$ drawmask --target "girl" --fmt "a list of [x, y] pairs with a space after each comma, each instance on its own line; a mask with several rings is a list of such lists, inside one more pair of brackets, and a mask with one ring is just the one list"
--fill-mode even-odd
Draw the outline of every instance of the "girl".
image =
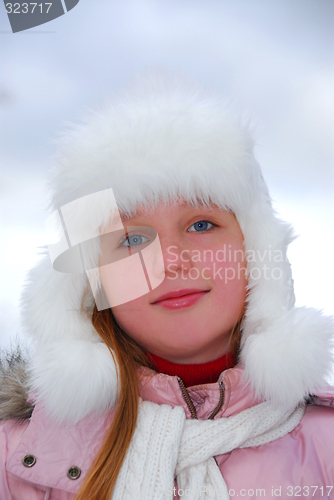
[[58, 240], [49, 245], [47, 254], [31, 272], [23, 296], [23, 322], [35, 345], [35, 355], [26, 363], [17, 352], [3, 361], [0, 402], [1, 438], [0, 500], [75, 500], [204, 498], [334, 498], [334, 389], [326, 385], [325, 378], [332, 369], [333, 326], [331, 320], [312, 308], [294, 308], [293, 284], [286, 250], [293, 237], [291, 227], [276, 217], [254, 152], [250, 131], [236, 120], [220, 98], [204, 93], [178, 77], [162, 77], [153, 73], [141, 76], [131, 90], [65, 133], [52, 180], [52, 211], [46, 225], [58, 233]]

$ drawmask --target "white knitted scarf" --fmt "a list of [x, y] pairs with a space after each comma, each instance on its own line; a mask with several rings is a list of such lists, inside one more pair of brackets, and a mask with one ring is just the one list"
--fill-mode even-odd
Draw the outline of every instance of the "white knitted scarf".
[[215, 420], [186, 420], [184, 409], [180, 406], [173, 408], [168, 405], [160, 405], [146, 401], [141, 401], [136, 429], [118, 477], [112, 498], [114, 500], [170, 500], [174, 498], [174, 480], [176, 476], [179, 491], [183, 490], [185, 498], [207, 500], [212, 498], [226, 500], [230, 498], [225, 481], [213, 457], [236, 449], [257, 446], [273, 441], [289, 433], [297, 426], [305, 412], [305, 405], [301, 404], [293, 410], [275, 408], [268, 402], [261, 403], [232, 416]]

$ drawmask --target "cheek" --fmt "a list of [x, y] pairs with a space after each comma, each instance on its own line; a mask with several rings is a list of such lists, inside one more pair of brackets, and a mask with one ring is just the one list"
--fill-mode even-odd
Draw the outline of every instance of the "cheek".
[[[227, 311], [227, 310], [234, 316], [239, 317], [243, 309], [246, 298], [246, 291], [247, 281], [243, 276], [237, 277], [238, 271], [229, 268], [229, 272], [226, 274], [224, 279], [216, 279], [214, 284], [215, 290], [215, 302], [218, 308]], [[235, 278], [233, 270], [235, 272]]]
[[117, 322], [123, 329], [127, 333], [136, 340], [141, 340], [137, 337], [143, 329], [141, 325], [148, 325], [150, 318], [148, 306], [147, 301], [147, 296], [143, 296], [136, 299], [111, 308], [113, 315]]
[[149, 289], [140, 259], [137, 255], [130, 258], [126, 258], [112, 264], [103, 266], [100, 269], [101, 283], [108, 300], [111, 307], [130, 302], [148, 293]]
[[237, 240], [216, 248], [213, 252], [213, 258], [208, 262], [203, 264], [202, 271], [205, 277], [209, 277], [214, 286], [214, 292], [216, 306], [224, 309], [229, 308], [239, 315], [243, 309], [247, 293], [246, 289], [247, 285], [246, 272], [246, 262], [244, 258], [242, 243]]

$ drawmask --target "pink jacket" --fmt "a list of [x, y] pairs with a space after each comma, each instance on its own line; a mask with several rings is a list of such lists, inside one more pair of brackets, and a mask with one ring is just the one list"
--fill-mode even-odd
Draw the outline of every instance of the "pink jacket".
[[[236, 449], [230, 453], [215, 457], [229, 489], [230, 496], [249, 500], [256, 498], [275, 498], [334, 499], [334, 388], [329, 386], [327, 391], [313, 396], [300, 423], [292, 432], [273, 442], [253, 448]], [[60, 426], [48, 419], [40, 403], [35, 407], [31, 418], [21, 423], [11, 420], [0, 423], [0, 500], [72, 500], [79, 489], [102, 442], [105, 429], [113, 417], [114, 410], [98, 418], [87, 417], [74, 426]], [[218, 383], [194, 386], [188, 389], [189, 401], [177, 378], [153, 372], [145, 368], [141, 369], [141, 397], [159, 404], [180, 405], [184, 408], [187, 418], [191, 418], [195, 410], [198, 419], [207, 419], [215, 412], [215, 418], [226, 418], [254, 405], [259, 402], [241, 379], [242, 369], [238, 367], [224, 371], [218, 382], [222, 381], [221, 388]], [[181, 490], [180, 497], [187, 497]]]

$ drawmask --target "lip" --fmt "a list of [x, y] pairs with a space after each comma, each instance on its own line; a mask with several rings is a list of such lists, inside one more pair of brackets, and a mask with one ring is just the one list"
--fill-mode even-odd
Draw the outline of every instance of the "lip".
[[192, 305], [202, 298], [202, 297], [211, 290], [193, 289], [186, 289], [167, 293], [158, 298], [155, 302], [151, 303], [154, 305], [159, 305], [166, 308], [171, 309], [176, 309], [184, 307], [188, 307]]

